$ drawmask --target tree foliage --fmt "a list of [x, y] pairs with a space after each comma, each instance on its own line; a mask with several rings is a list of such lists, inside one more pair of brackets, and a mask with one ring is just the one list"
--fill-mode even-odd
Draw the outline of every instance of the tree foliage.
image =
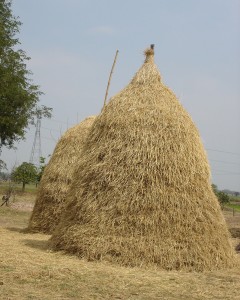
[[13, 171], [12, 177], [15, 182], [22, 183], [22, 191], [26, 190], [25, 189], [25, 185], [30, 183], [33, 182], [35, 183], [36, 182], [38, 173], [37, 170], [36, 166], [31, 163], [25, 162], [22, 163], [22, 164]]
[[2, 160], [0, 158], [0, 171], [4, 170], [8, 170], [7, 169], [6, 163]]
[[212, 188], [215, 195], [217, 195], [218, 191], [218, 189], [217, 185], [213, 184], [212, 183]]
[[11, 174], [9, 173], [0, 171], [0, 182], [2, 180], [6, 181], [10, 179], [11, 178]]
[[40, 157], [40, 166], [37, 176], [37, 182], [39, 183], [42, 177], [44, 170], [46, 166], [46, 158], [44, 157]]
[[230, 202], [230, 197], [225, 193], [221, 191], [218, 191], [218, 195], [217, 196], [219, 201], [221, 205], [223, 205]]
[[217, 185], [213, 184], [212, 183], [212, 187], [213, 191], [217, 197], [219, 202], [222, 207], [223, 207], [223, 205], [230, 202], [230, 198], [227, 194], [222, 191], [219, 191]]
[[46, 118], [51, 118], [52, 116], [52, 108], [47, 107], [44, 105], [40, 105], [42, 106], [37, 106], [33, 111], [33, 115], [34, 119], [32, 120], [32, 124], [36, 125], [35, 118], [39, 119]]
[[11, 0], [0, 0], [0, 79], [0, 151], [2, 146], [12, 147], [14, 142], [20, 139], [24, 138], [25, 130], [29, 123], [33, 119], [40, 93], [38, 86], [33, 84], [29, 78], [31, 72], [26, 67], [26, 61], [30, 59], [22, 49], [16, 49], [17, 45], [20, 44], [19, 39], [14, 36], [19, 32], [19, 29], [21, 22], [12, 14], [11, 7]]

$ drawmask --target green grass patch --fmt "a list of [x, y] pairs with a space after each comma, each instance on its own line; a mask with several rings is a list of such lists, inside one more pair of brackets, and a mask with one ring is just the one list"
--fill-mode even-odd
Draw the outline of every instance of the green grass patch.
[[230, 197], [230, 201], [239, 202], [240, 204], [240, 196], [228, 196]]
[[[25, 192], [23, 193], [36, 194], [37, 190], [37, 188], [35, 184], [27, 184], [25, 187]], [[0, 193], [4, 194], [9, 188], [9, 183], [7, 182], [1, 182], [0, 185]], [[15, 193], [22, 193], [22, 184], [15, 183], [14, 185], [14, 189]]]
[[235, 210], [240, 212], [240, 205], [236, 204], [229, 203], [225, 204], [226, 207], [235, 209]]

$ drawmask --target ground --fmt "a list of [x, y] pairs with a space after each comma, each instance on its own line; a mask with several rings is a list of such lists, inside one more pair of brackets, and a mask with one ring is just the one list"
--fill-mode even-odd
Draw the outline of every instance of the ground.
[[[172, 271], [165, 271], [154, 269], [126, 268], [104, 262], [88, 262], [60, 252], [51, 252], [48, 248], [48, 240], [50, 236], [42, 234], [34, 234], [24, 233], [23, 229], [26, 228], [33, 205], [35, 196], [32, 192], [21, 195], [16, 195], [15, 200], [10, 202], [10, 207], [0, 207], [0, 299], [14, 299], [18, 300], [25, 299], [41, 299], [45, 300], [60, 299], [84, 299], [88, 300], [95, 299], [147, 299], [180, 300], [214, 299], [235, 300], [240, 299], [240, 267], [236, 265], [235, 269], [220, 271], [197, 273], [192, 273]], [[240, 213], [236, 212], [233, 217], [233, 211], [224, 211], [229, 228], [235, 230], [240, 228]], [[235, 247], [240, 241], [238, 234], [232, 240]]]

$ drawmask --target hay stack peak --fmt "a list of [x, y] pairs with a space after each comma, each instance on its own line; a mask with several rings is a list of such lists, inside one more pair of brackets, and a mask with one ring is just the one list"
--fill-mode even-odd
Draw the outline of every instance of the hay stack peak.
[[148, 48], [144, 51], [145, 57], [145, 63], [150, 62], [152, 62], [153, 64], [154, 60], [154, 44], [151, 44], [150, 48]]
[[144, 63], [131, 81], [122, 91], [112, 98], [94, 122], [85, 144], [68, 197], [68, 207], [51, 239], [53, 249], [60, 249], [91, 260], [105, 259], [129, 266], [142, 266], [155, 265], [165, 269], [183, 269], [199, 271], [224, 268], [232, 266], [234, 257], [227, 228], [218, 202], [211, 189], [209, 164], [198, 132], [191, 118], [179, 102], [173, 92], [162, 83], [160, 74], [154, 62], [154, 48], [145, 51], [146, 58]]
[[96, 116], [90, 116], [75, 126], [67, 130], [58, 142], [48, 164], [45, 169], [39, 186], [35, 204], [29, 223], [28, 230], [38, 232], [50, 233], [54, 230], [59, 221], [61, 213], [65, 206], [66, 195], [70, 187], [76, 163], [81, 155], [82, 147], [94, 120]]
[[134, 77], [131, 83], [136, 85], [139, 84], [149, 84], [151, 85], [162, 82], [161, 81], [161, 77], [159, 71], [157, 67], [154, 63], [154, 45], [151, 45], [151, 47], [146, 49], [144, 52], [145, 56], [145, 60], [143, 66], [142, 66]]

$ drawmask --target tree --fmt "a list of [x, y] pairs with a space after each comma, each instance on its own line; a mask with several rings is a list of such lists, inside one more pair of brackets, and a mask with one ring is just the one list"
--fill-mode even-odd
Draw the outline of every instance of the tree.
[[33, 119], [38, 101], [41, 93], [38, 86], [31, 83], [29, 76], [31, 73], [26, 67], [26, 61], [30, 59], [26, 55], [24, 51], [20, 49], [16, 49], [17, 45], [20, 44], [19, 40], [15, 36], [19, 31], [21, 23], [12, 13], [11, 8], [11, 0], [0, 0], [0, 79], [0, 152], [2, 147], [2, 146], [13, 147], [14, 142], [24, 138], [26, 128]]
[[40, 166], [37, 176], [37, 183], [39, 183], [42, 177], [44, 170], [46, 166], [46, 158], [44, 157], [40, 157]]
[[10, 179], [11, 178], [11, 174], [9, 173], [4, 172], [0, 171], [0, 182], [2, 180], [6, 181]]
[[213, 184], [212, 183], [212, 188], [215, 195], [217, 196], [218, 190], [218, 189], [217, 185]]
[[231, 202], [230, 201], [230, 197], [225, 193], [221, 191], [218, 191], [218, 195], [217, 196], [219, 201], [222, 207], [224, 204]]
[[34, 125], [36, 125], [36, 119], [49, 118], [53, 117], [52, 116], [52, 108], [47, 107], [44, 105], [40, 105], [42, 106], [38, 106], [33, 110], [32, 115], [33, 117], [31, 123]]
[[222, 191], [219, 191], [217, 185], [213, 184], [212, 183], [212, 187], [213, 191], [215, 194], [222, 208], [223, 208], [224, 204], [228, 203], [230, 202], [230, 198], [227, 194]]
[[0, 171], [5, 169], [6, 171], [7, 169], [6, 163], [2, 160], [0, 158]]
[[22, 183], [22, 190], [24, 193], [25, 189], [25, 185], [30, 183], [33, 182], [35, 183], [37, 179], [37, 167], [32, 164], [27, 162], [23, 162], [22, 164], [13, 171], [13, 180], [19, 183]]

